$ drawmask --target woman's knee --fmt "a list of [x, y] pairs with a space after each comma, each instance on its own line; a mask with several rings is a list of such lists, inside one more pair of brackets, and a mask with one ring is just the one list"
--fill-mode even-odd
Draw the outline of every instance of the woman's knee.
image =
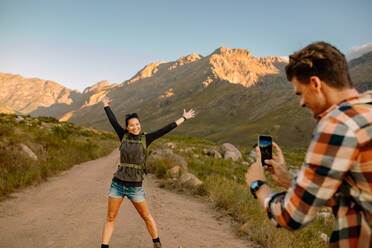
[[114, 222], [116, 218], [117, 214], [113, 212], [109, 212], [106, 218], [106, 221], [109, 222]]

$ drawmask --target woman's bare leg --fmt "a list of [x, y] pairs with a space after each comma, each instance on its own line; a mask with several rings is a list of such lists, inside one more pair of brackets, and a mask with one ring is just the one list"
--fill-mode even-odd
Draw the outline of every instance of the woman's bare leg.
[[141, 202], [137, 202], [131, 201], [137, 211], [146, 223], [146, 226], [150, 234], [153, 239], [158, 238], [158, 232], [155, 221], [154, 220], [149, 211], [146, 200], [145, 200]]
[[123, 198], [114, 198], [109, 196], [108, 199], [108, 211], [106, 219], [104, 226], [102, 237], [102, 244], [109, 244], [113, 232], [114, 226], [114, 222], [119, 210], [121, 204], [123, 200]]

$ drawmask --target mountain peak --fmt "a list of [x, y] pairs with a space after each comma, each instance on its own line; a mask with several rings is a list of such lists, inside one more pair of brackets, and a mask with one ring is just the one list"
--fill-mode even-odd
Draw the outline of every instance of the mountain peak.
[[222, 46], [216, 49], [215, 50], [212, 54], [217, 54], [221, 55], [222, 54], [228, 53], [232, 50], [226, 47]]
[[130, 84], [139, 80], [142, 79], [150, 77], [154, 74], [158, 72], [158, 66], [167, 62], [159, 62], [157, 63], [152, 63], [148, 65], [147, 65], [141, 70], [133, 77], [126, 83]]
[[213, 54], [220, 55], [225, 55], [236, 54], [240, 54], [244, 56], [251, 56], [251, 52], [250, 51], [246, 49], [242, 49], [238, 48], [232, 49], [227, 48], [227, 47], [222, 46], [218, 48], [210, 55], [215, 55]]
[[179, 59], [168, 68], [168, 70], [172, 70], [180, 66], [182, 66], [196, 61], [202, 59], [200, 58], [204, 58], [203, 57], [197, 54], [193, 53], [185, 56], [180, 57]]
[[214, 78], [228, 81], [234, 84], [240, 84], [246, 87], [249, 87], [254, 84], [257, 83], [260, 77], [270, 74], [276, 74], [280, 73], [280, 72], [276, 65], [278, 63], [284, 62], [284, 60], [278, 57], [274, 57], [258, 58], [252, 56], [249, 50], [237, 48], [238, 49], [231, 49], [224, 47], [220, 47], [213, 52], [209, 57], [209, 63], [213, 72]]
[[97, 83], [92, 86], [86, 88], [83, 92], [83, 93], [87, 93], [89, 92], [101, 90], [101, 89], [110, 85], [110, 82], [106, 81], [108, 80], [104, 80], [102, 81], [101, 81]]
[[203, 57], [195, 53], [192, 54], [180, 57], [177, 61], [178, 62], [186, 64], [187, 63], [193, 62], [202, 58]]

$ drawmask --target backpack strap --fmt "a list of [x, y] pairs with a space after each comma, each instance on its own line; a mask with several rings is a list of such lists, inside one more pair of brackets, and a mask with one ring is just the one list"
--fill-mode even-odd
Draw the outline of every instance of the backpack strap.
[[121, 144], [119, 149], [121, 149], [122, 144], [128, 139], [128, 135], [126, 132], [123, 136], [122, 141], [121, 139]]
[[121, 145], [126, 142], [129, 143], [141, 143], [143, 145], [144, 151], [146, 148], [146, 139], [143, 144], [142, 137], [144, 135], [141, 135], [141, 140], [139, 140], [129, 139], [129, 137], [128, 133], [125, 133], [123, 136], [120, 147], [121, 149]]
[[144, 170], [143, 168], [145, 174], [147, 174], [147, 165], [148, 151], [146, 141], [146, 133], [143, 133], [141, 136], [141, 141], [145, 155], [144, 168]]
[[141, 135], [141, 142], [144, 150], [146, 153], [147, 148], [146, 143], [146, 134], [145, 133]]
[[144, 166], [142, 165], [135, 164], [125, 163], [120, 163], [119, 166], [129, 167], [131, 168], [135, 168], [140, 170], [144, 170]]

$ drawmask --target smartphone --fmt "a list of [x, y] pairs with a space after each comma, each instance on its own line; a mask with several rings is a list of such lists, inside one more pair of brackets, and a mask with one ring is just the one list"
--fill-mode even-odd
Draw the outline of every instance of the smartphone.
[[261, 153], [261, 159], [262, 165], [264, 165], [270, 167], [272, 166], [267, 164], [264, 161], [267, 159], [272, 159], [272, 137], [267, 135], [260, 135], [258, 140], [259, 146]]

